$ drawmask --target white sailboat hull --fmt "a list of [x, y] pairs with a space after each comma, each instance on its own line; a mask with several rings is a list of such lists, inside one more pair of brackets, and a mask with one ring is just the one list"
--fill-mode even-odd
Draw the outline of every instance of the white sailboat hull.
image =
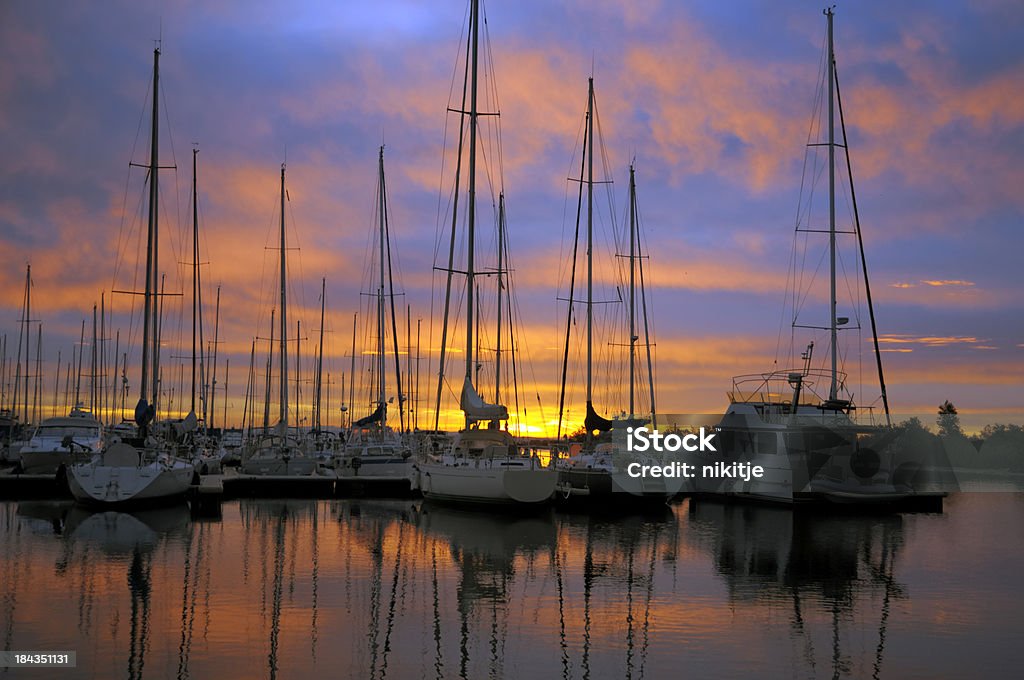
[[184, 461], [175, 460], [170, 462], [156, 461], [148, 464], [128, 466], [106, 465], [98, 461], [70, 466], [68, 476], [69, 488], [74, 498], [78, 501], [92, 504], [113, 505], [163, 501], [183, 497], [188, 490], [194, 475], [194, 468]]
[[479, 461], [479, 465], [454, 466], [441, 464], [423, 463], [419, 465], [419, 482], [421, 491], [426, 498], [457, 502], [504, 504], [537, 504], [546, 502], [552, 498], [558, 479], [557, 470], [532, 467], [523, 467], [515, 464], [503, 465], [501, 461]]

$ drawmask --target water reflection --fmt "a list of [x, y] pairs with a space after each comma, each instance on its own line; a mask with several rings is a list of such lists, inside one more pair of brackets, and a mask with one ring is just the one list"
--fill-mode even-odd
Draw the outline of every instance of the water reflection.
[[443, 624], [438, 605], [437, 548], [443, 546], [458, 571], [455, 607], [458, 615], [458, 678], [476, 677], [470, 673], [470, 656], [474, 643], [472, 630], [486, 634], [487, 673], [489, 677], [502, 677], [509, 615], [513, 596], [512, 586], [522, 570], [526, 579], [545, 566], [537, 563], [542, 560], [550, 566], [557, 537], [557, 528], [552, 513], [524, 516], [497, 515], [428, 504], [409, 517], [414, 525], [435, 542], [431, 547], [432, 592], [434, 603], [435, 658], [433, 666], [438, 678], [444, 677], [445, 664], [441, 643]]
[[[733, 505], [710, 502], [692, 502], [688, 514], [695, 530], [689, 535], [692, 541], [713, 556], [716, 571], [726, 580], [729, 600], [789, 606], [790, 639], [802, 644], [802, 660], [807, 669], [816, 669], [820, 664], [812, 621], [808, 620], [807, 607], [828, 614], [830, 631], [828, 653], [832, 677], [849, 676], [854, 670], [850, 645], [843, 640], [844, 624], [874, 607], [875, 596], [881, 596], [877, 612], [876, 642], [869, 675], [877, 679], [882, 671], [887, 629], [893, 601], [904, 597], [905, 589], [895, 578], [895, 566], [903, 541], [903, 518], [899, 515], [862, 516], [813, 514], [782, 508]], [[866, 678], [864, 663], [853, 675]], [[867, 607], [859, 601], [863, 598], [872, 601]]]
[[[66, 503], [0, 504], [0, 604], [0, 634], [7, 649], [76, 649], [80, 666], [62, 672], [62, 677], [197, 678], [288, 678], [310, 676], [369, 678], [660, 678], [688, 668], [716, 676], [900, 677], [909, 672], [970, 675], [971, 666], [951, 660], [928, 663], [936, 634], [986, 651], [987, 672], [1003, 668], [1021, 630], [1017, 615], [1023, 594], [1013, 564], [1020, 564], [1021, 549], [977, 528], [996, 519], [1011, 534], [1022, 526], [1020, 498], [953, 498], [949, 515], [826, 517], [773, 508], [688, 502], [653, 515], [612, 518], [556, 514], [509, 518], [411, 501], [243, 500], [225, 505], [219, 521], [192, 521], [185, 506], [141, 513], [87, 512]], [[955, 541], [958, 554], [938, 559]]]
[[[618, 518], [571, 515], [563, 518], [561, 523], [566, 535], [556, 562], [559, 586], [560, 638], [562, 678], [581, 677], [605, 677], [614, 667], [617, 676], [630, 678], [646, 676], [657, 566], [671, 567], [676, 559], [678, 528], [673, 512], [666, 505], [645, 513]], [[581, 598], [582, 627], [579, 648], [574, 643], [572, 632], [576, 598]]]

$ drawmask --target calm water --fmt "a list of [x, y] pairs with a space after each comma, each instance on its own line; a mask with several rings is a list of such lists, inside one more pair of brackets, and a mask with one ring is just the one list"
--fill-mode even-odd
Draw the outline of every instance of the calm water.
[[971, 678], [1017, 675], [1024, 660], [1024, 494], [976, 493], [948, 498], [944, 514], [861, 517], [824, 517], [768, 508], [684, 502], [656, 516], [606, 520], [560, 513], [520, 519], [481, 515], [409, 501], [238, 501], [224, 504], [221, 520], [192, 520], [187, 507], [131, 514], [86, 512], [63, 502], [0, 503], [0, 629], [3, 650], [76, 650], [77, 669], [0, 670], [0, 677], [259, 678], [616, 678], [735, 677]]

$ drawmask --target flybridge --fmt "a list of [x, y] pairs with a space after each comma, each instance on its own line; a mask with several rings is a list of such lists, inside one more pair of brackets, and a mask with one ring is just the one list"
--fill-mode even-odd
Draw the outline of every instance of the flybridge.
[[627, 428], [627, 450], [635, 452], [645, 452], [649, 451], [662, 452], [676, 452], [683, 450], [690, 452], [704, 451], [717, 452], [713, 442], [716, 433], [707, 433], [706, 428], [701, 427], [698, 433], [691, 433], [683, 435], [672, 433], [663, 435], [656, 429], [649, 429], [644, 426], [635, 428], [631, 427]]

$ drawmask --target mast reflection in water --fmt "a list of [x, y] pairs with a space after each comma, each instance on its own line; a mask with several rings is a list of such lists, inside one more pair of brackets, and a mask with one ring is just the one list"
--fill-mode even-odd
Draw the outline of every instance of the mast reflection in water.
[[583, 515], [542, 514], [523, 517], [493, 515], [411, 501], [241, 501], [225, 504], [218, 521], [191, 520], [187, 506], [135, 513], [93, 513], [59, 502], [0, 503], [0, 634], [8, 650], [75, 650], [79, 666], [61, 670], [61, 677], [225, 678], [349, 677], [354, 678], [658, 678], [678, 675], [683, 669], [716, 676], [799, 677], [972, 677], [1004, 674], [1018, 667], [1024, 590], [1018, 576], [1024, 550], [1015, 539], [1024, 527], [1024, 498], [1010, 494], [963, 494], [949, 498], [943, 515], [816, 516], [780, 509], [689, 501], [651, 515], [604, 519]]

